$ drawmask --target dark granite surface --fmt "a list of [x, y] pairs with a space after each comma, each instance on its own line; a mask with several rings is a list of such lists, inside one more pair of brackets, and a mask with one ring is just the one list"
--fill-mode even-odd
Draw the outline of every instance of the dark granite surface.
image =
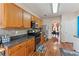
[[11, 41], [3, 44], [4, 47], [11, 47], [24, 41], [28, 40], [33, 37], [35, 36], [29, 36], [25, 34], [23, 35], [15, 36], [11, 37]]

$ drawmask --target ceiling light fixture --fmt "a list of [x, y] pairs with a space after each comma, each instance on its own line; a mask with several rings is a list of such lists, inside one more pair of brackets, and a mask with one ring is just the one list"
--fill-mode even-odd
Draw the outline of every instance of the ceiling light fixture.
[[52, 7], [53, 13], [57, 13], [58, 7], [58, 3], [52, 3]]

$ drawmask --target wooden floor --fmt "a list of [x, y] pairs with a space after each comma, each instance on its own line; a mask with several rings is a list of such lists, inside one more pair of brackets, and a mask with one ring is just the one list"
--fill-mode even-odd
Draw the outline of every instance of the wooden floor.
[[53, 38], [51, 39], [42, 45], [46, 46], [45, 47], [45, 51], [46, 49], [45, 53], [40, 53], [36, 52], [32, 55], [35, 56], [60, 56], [61, 54], [60, 55], [59, 44], [56, 42], [59, 41], [55, 38]]
[[45, 56], [45, 53], [42, 53], [34, 52], [32, 56]]

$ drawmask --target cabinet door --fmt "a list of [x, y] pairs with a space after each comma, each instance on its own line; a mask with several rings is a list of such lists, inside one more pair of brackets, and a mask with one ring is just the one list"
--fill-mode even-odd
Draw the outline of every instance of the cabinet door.
[[22, 47], [22, 49], [21, 47], [19, 51], [18, 49], [17, 56], [25, 56], [25, 47]]
[[40, 26], [42, 29], [43, 25], [43, 20], [41, 20], [40, 22]]
[[32, 15], [32, 21], [36, 21], [36, 17]]
[[34, 51], [33, 46], [29, 46], [31, 47], [28, 47], [28, 55], [31, 56], [32, 55]]
[[0, 28], [3, 28], [3, 24], [4, 16], [4, 5], [0, 3]]
[[23, 47], [21, 48], [14, 53], [10, 55], [12, 56], [25, 56], [25, 47]]
[[42, 28], [42, 24], [43, 26], [42, 21], [43, 20], [39, 19], [39, 24], [38, 22], [39, 26], [38, 24], [39, 28]]
[[26, 51], [26, 55], [29, 56], [27, 55], [31, 56], [35, 49], [35, 43], [34, 38], [31, 38], [27, 41], [26, 46], [27, 44]]
[[30, 52], [28, 47], [26, 47], [26, 50], [25, 55], [28, 56], [29, 56], [29, 52]]
[[8, 55], [13, 56], [25, 56], [26, 48], [26, 43], [24, 42], [19, 44], [18, 44], [9, 48], [8, 49]]
[[27, 13], [28, 12], [23, 11], [23, 23], [25, 28], [31, 28], [31, 14]]
[[41, 26], [40, 21], [39, 19], [38, 19], [37, 18], [38, 28], [40, 28], [40, 24]]
[[29, 48], [29, 40], [27, 40], [26, 43], [26, 52], [25, 52], [27, 57], [28, 55], [29, 57], [29, 53], [30, 53], [28, 46]]
[[5, 11], [5, 21], [4, 22], [6, 27], [21, 27], [23, 25], [22, 22], [22, 9], [21, 9], [15, 5], [13, 4], [6, 4], [4, 5]]

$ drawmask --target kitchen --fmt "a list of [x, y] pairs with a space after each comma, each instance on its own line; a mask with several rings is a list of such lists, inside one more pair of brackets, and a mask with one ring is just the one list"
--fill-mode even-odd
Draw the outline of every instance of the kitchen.
[[[79, 52], [77, 51], [79, 50], [78, 43], [78, 38], [76, 34], [77, 28], [76, 29], [77, 25], [77, 17], [79, 14], [78, 8], [79, 8], [78, 6], [79, 4], [71, 3], [67, 4], [69, 3], [0, 3], [0, 55], [3, 56], [79, 56]], [[55, 9], [57, 6], [58, 6], [58, 9]], [[54, 8], [55, 10], [54, 12]], [[72, 8], [73, 7], [75, 8]], [[67, 9], [69, 10], [66, 10]]]
[[[6, 34], [1, 34], [0, 37], [1, 37], [0, 40], [1, 50], [3, 50], [2, 53], [3, 51], [3, 55], [10, 56], [12, 55], [13, 57], [13, 55], [18, 56], [27, 56], [32, 55], [34, 51], [36, 51], [35, 47], [36, 49], [36, 44], [42, 43], [41, 44], [45, 42], [44, 35], [42, 33], [42, 29], [41, 31], [42, 27], [43, 21], [39, 18], [38, 17], [31, 14], [15, 4], [11, 3], [10, 4], [6, 3], [7, 4], [0, 4], [0, 18], [1, 16], [0, 20], [0, 24], [1, 22], [0, 27], [2, 32]], [[38, 34], [39, 34], [38, 36], [34, 36]], [[3, 48], [5, 49], [2, 49]]]

